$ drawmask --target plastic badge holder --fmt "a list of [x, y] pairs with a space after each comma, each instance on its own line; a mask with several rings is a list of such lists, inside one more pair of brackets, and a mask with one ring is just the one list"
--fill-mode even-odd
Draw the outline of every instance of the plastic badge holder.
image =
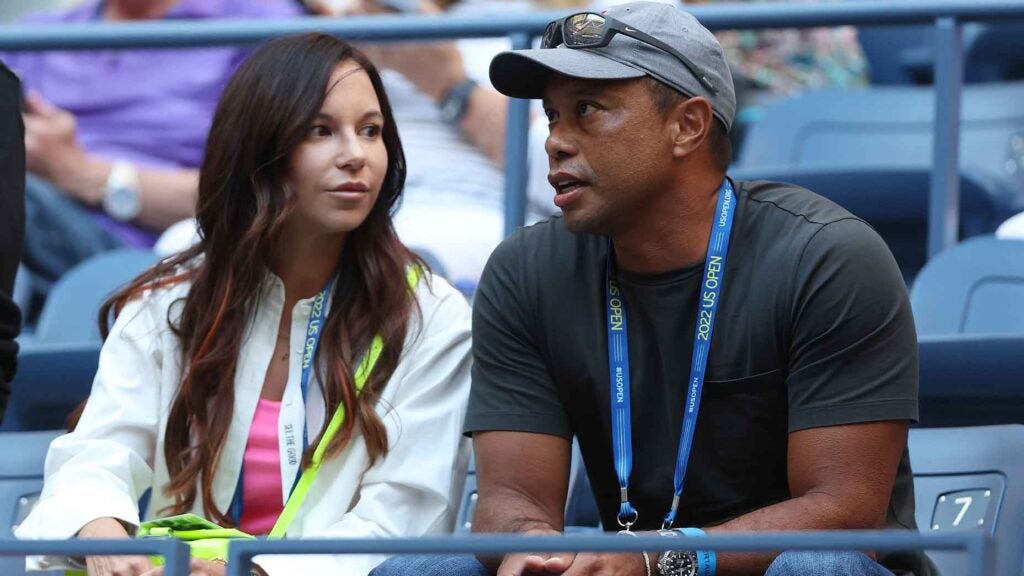
[[[206, 560], [228, 560], [228, 548], [231, 541], [256, 539], [255, 537], [239, 530], [230, 528], [224, 528], [197, 515], [189, 513], [143, 522], [139, 528], [136, 538], [174, 538], [189, 544], [191, 557]], [[86, 576], [85, 570], [66, 570], [64, 576]], [[163, 556], [151, 556], [150, 559], [154, 566], [161, 566], [165, 564]]]

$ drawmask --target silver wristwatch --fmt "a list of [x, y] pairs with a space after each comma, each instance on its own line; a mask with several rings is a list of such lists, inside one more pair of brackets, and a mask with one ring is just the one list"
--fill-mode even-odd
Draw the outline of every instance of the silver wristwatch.
[[[668, 551], [664, 552], [659, 556], [657, 564], [658, 574], [661, 576], [696, 576], [698, 572], [698, 566], [696, 552], [688, 550], [681, 551]], [[671, 537], [680, 537], [679, 533], [673, 530], [661, 530], [657, 532], [662, 536]]]
[[128, 222], [134, 220], [141, 212], [142, 208], [139, 187], [138, 173], [132, 164], [122, 161], [114, 161], [105, 186], [105, 193], [102, 200], [102, 207], [107, 214], [118, 220]]

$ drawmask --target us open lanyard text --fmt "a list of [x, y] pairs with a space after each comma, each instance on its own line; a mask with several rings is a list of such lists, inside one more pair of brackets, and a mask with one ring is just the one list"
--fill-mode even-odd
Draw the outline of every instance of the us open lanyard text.
[[[709, 240], [698, 307], [691, 367], [681, 434], [674, 477], [674, 495], [670, 509], [663, 521], [663, 529], [671, 528], [677, 513], [695, 432], [706, 368], [721, 292], [735, 208], [735, 194], [731, 182], [726, 178], [719, 189], [717, 207]], [[620, 488], [619, 524], [627, 530], [638, 520], [638, 513], [629, 501], [628, 488], [633, 463], [631, 425], [630, 380], [626, 303], [612, 273], [612, 252], [610, 248], [606, 266], [606, 294], [611, 416], [614, 462]]]
[[[335, 281], [333, 276], [325, 288], [313, 299], [303, 349], [301, 369], [300, 388], [303, 401], [303, 407], [307, 405], [309, 382], [322, 331], [324, 318], [324, 312]], [[296, 479], [291, 487], [293, 491], [301, 472], [299, 460], [300, 454], [294, 439], [294, 431], [291, 424], [287, 424], [285, 428], [286, 460], [288, 466], [297, 468]], [[244, 471], [240, 471], [235, 493], [230, 510], [233, 521], [237, 527], [242, 516], [243, 504], [243, 479]], [[302, 451], [308, 447], [308, 427], [304, 416], [303, 426]]]

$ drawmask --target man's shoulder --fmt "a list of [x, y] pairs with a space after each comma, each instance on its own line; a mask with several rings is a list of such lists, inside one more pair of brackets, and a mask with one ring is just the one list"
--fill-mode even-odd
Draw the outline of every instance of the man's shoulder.
[[585, 255], [606, 242], [602, 237], [586, 234], [576, 234], [568, 230], [561, 215], [554, 215], [542, 221], [520, 228], [499, 244], [492, 255], [491, 260], [500, 263], [518, 262], [533, 269], [557, 268], [580, 257]]
[[741, 201], [745, 201], [751, 213], [759, 217], [791, 220], [795, 225], [807, 224], [810, 230], [815, 230], [822, 226], [845, 220], [860, 219], [836, 203], [805, 188], [790, 183], [757, 180], [759, 181], [736, 181]]

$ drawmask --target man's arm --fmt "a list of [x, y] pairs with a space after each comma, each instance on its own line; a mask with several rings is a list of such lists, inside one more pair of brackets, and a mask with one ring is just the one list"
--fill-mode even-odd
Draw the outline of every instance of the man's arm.
[[[474, 449], [479, 498], [473, 521], [473, 532], [521, 533], [541, 535], [562, 533], [571, 455], [571, 443], [560, 436], [519, 432], [495, 431], [474, 434]], [[519, 574], [530, 556], [530, 566], [540, 570], [546, 555], [510, 555], [499, 574]], [[502, 558], [480, 558], [492, 571], [497, 570]]]
[[[707, 530], [711, 532], [859, 529], [878, 529], [883, 525], [899, 462], [906, 445], [908, 422], [887, 421], [800, 430], [789, 435], [787, 469], [792, 499], [749, 513]], [[746, 575], [762, 575], [778, 552], [753, 554], [722, 554], [717, 556], [718, 566], [716, 574], [723, 576]]]
[[[101, 205], [113, 162], [88, 153], [77, 142], [77, 122], [72, 114], [49, 103], [37, 94], [30, 93], [26, 101], [26, 109], [24, 115], [27, 170], [46, 179], [85, 205], [96, 207]], [[138, 171], [141, 212], [134, 222], [160, 231], [175, 222], [191, 217], [194, 213], [198, 190], [198, 171], [193, 169], [155, 169], [135, 166]]]

